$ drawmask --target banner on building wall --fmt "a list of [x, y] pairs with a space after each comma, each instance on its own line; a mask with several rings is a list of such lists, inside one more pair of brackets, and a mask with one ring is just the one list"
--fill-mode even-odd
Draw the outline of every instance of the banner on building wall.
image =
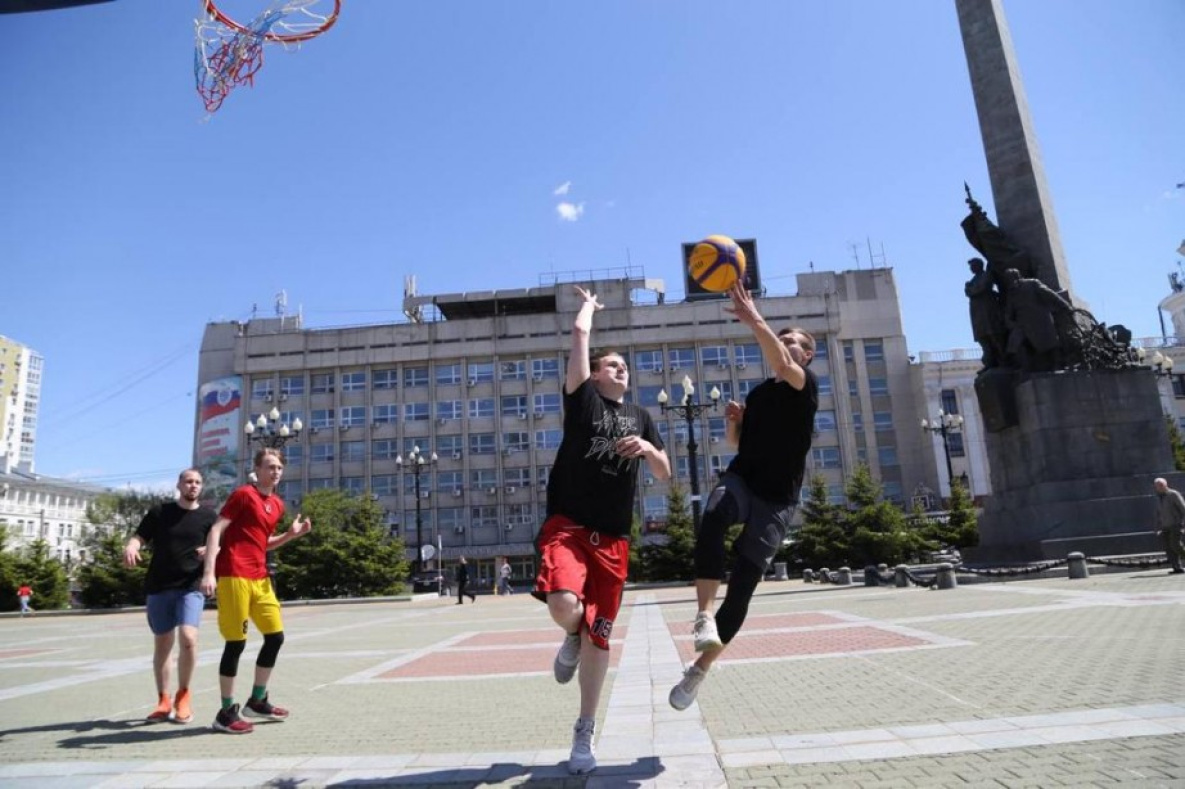
[[242, 406], [242, 376], [232, 375], [210, 381], [201, 385], [199, 391], [199, 406], [197, 464], [203, 474], [205, 482], [205, 498], [221, 500], [238, 484], [237, 460], [240, 447], [239, 412]]

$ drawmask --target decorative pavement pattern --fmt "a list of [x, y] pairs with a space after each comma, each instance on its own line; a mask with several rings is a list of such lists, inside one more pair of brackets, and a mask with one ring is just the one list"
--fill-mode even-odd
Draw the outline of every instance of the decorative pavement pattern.
[[[943, 590], [818, 586], [799, 582], [762, 583], [743, 629], [701, 687], [698, 701], [682, 713], [669, 708], [667, 694], [693, 655], [689, 628], [696, 607], [691, 587], [631, 590], [616, 627], [611, 669], [598, 716], [598, 771], [587, 777], [568, 777], [565, 765], [578, 699], [577, 681], [559, 687], [551, 677], [551, 662], [560, 640], [542, 605], [525, 595], [480, 598], [474, 606], [441, 599], [285, 606], [286, 640], [269, 690], [275, 702], [293, 709], [288, 722], [257, 724], [254, 734], [232, 737], [208, 729], [218, 702], [217, 667], [221, 646], [212, 612], [205, 619], [194, 691], [196, 722], [187, 726], [143, 721], [153, 704], [151, 638], [141, 613], [0, 618], [0, 787], [395, 786], [668, 787], [914, 787], [1185, 786], [1185, 582], [1159, 570], [1075, 580], [1013, 581]], [[247, 689], [259, 637], [253, 633], [240, 668], [240, 698]]]

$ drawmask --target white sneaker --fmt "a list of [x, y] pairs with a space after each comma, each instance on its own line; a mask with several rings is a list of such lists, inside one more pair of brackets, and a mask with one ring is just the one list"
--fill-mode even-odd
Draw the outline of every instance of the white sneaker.
[[581, 637], [579, 632], [572, 634], [567, 634], [554, 660], [553, 667], [553, 673], [556, 681], [561, 684], [569, 682], [573, 677], [579, 664], [581, 645]]
[[708, 649], [714, 649], [723, 647], [723, 643], [719, 637], [713, 613], [702, 612], [697, 615], [693, 628], [694, 646], [696, 652], [702, 652]]
[[592, 740], [594, 732], [595, 722], [592, 718], [579, 718], [574, 726], [572, 747], [568, 764], [569, 772], [574, 775], [580, 775], [589, 773], [596, 769], [597, 764], [594, 753]]
[[672, 688], [669, 695], [669, 703], [674, 709], [682, 711], [689, 707], [696, 699], [698, 688], [708, 673], [693, 664], [686, 669], [683, 679]]

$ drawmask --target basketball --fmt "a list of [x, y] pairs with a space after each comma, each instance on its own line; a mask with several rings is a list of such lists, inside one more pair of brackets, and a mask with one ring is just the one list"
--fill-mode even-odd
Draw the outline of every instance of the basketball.
[[744, 276], [746, 261], [744, 252], [733, 239], [722, 235], [711, 235], [695, 245], [690, 254], [688, 265], [691, 279], [705, 290], [712, 292], [723, 292], [732, 287], [735, 282]]

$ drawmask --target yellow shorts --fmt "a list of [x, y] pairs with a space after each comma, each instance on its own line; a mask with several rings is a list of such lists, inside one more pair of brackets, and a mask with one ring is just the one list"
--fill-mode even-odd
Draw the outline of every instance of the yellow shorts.
[[275, 595], [270, 579], [251, 579], [232, 577], [217, 578], [216, 597], [218, 609], [218, 624], [220, 633], [225, 641], [239, 641], [246, 640], [248, 621], [253, 622], [260, 633], [266, 635], [282, 631], [283, 627], [279, 602]]

